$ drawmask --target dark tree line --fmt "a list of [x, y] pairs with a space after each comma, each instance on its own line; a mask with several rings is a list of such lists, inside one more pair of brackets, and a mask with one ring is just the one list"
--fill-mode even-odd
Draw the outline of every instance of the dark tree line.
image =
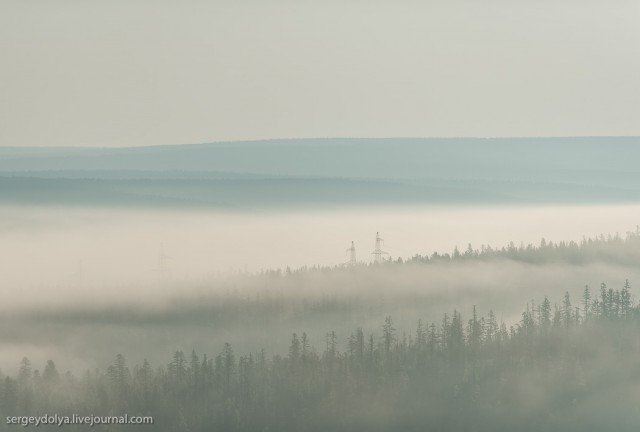
[[[431, 254], [417, 254], [406, 259], [400, 258], [383, 260], [384, 265], [421, 264], [456, 262], [471, 260], [489, 261], [506, 260], [535, 264], [553, 263], [584, 264], [595, 262], [607, 262], [625, 265], [635, 265], [640, 259], [640, 226], [634, 231], [629, 231], [624, 235], [616, 234], [602, 235], [591, 238], [584, 237], [581, 241], [564, 241], [554, 242], [543, 239], [537, 244], [513, 243], [500, 247], [493, 247], [489, 245], [482, 245], [478, 248], [470, 244], [463, 248], [455, 247], [452, 252], [435, 252]], [[300, 275], [310, 272], [331, 272], [344, 267], [344, 263], [336, 266], [306, 266], [296, 269], [275, 269], [263, 270], [254, 276], [283, 277]], [[360, 262], [357, 267], [374, 267], [381, 264]], [[246, 272], [239, 272], [247, 277], [252, 275]]]
[[602, 284], [597, 291], [586, 286], [579, 301], [573, 301], [567, 292], [560, 303], [552, 305], [548, 298], [528, 304], [518, 323], [508, 326], [491, 311], [481, 317], [475, 308], [466, 320], [456, 309], [438, 322], [419, 322], [412, 332], [400, 332], [388, 316], [377, 334], [366, 334], [360, 327], [344, 338], [331, 331], [313, 345], [305, 333], [292, 333], [288, 354], [268, 356], [264, 350], [239, 356], [228, 343], [215, 357], [177, 350], [169, 361], [153, 366], [147, 361], [132, 367], [120, 353], [106, 370], [89, 370], [80, 376], [60, 372], [51, 359], [40, 372], [24, 357], [15, 376], [0, 376], [0, 413], [4, 416], [48, 413], [110, 415], [134, 414], [155, 416], [154, 430], [180, 431], [395, 430], [536, 430], [634, 430], [640, 422], [636, 399], [640, 393], [640, 307], [634, 305], [628, 282], [618, 290]]
[[506, 246], [495, 248], [488, 245], [483, 245], [478, 249], [469, 244], [461, 251], [457, 246], [452, 253], [434, 253], [430, 255], [416, 255], [404, 261], [400, 258], [392, 262], [397, 263], [424, 263], [471, 260], [487, 260], [505, 259], [522, 262], [538, 264], [553, 262], [562, 262], [572, 264], [583, 264], [598, 261], [625, 264], [635, 264], [640, 256], [640, 227], [636, 231], [628, 232], [623, 236], [617, 233], [613, 235], [603, 235], [593, 238], [584, 238], [580, 241], [567, 241], [553, 242], [542, 239], [538, 245], [511, 242]]

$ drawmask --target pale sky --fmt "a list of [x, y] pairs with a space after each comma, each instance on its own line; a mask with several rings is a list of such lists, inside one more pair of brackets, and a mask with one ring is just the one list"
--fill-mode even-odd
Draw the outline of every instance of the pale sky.
[[409, 1], [341, 0], [125, 1], [4, 0], [0, 1], [0, 146], [122, 146], [208, 142], [228, 140], [311, 137], [640, 135], [640, 0], [539, 0]]

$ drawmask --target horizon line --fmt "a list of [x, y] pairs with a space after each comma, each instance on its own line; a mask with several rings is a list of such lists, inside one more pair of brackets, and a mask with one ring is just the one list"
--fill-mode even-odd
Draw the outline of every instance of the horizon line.
[[159, 148], [183, 146], [221, 145], [226, 144], [265, 143], [269, 142], [327, 140], [379, 140], [497, 140], [544, 139], [575, 139], [608, 138], [618, 139], [625, 138], [640, 138], [640, 135], [567, 135], [565, 136], [399, 136], [377, 137], [355, 136], [336, 136], [284, 138], [242, 139], [183, 143], [165, 144], [146, 144], [117, 146], [94, 146], [90, 145], [62, 146], [30, 145], [22, 146], [0, 145], [0, 149], [10, 149], [14, 150], [27, 149], [52, 150], [78, 150], [82, 149], [93, 150], [143, 149], [150, 148]]

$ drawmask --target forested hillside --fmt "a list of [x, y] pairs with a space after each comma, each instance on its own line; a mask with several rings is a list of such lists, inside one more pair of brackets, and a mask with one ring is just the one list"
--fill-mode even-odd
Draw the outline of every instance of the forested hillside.
[[[13, 365], [0, 372], [0, 413], [2, 417], [32, 415], [152, 416], [154, 425], [100, 425], [105, 430], [145, 428], [161, 431], [314, 431], [337, 430], [535, 431], [564, 430], [571, 431], [636, 430], [640, 420], [636, 402], [640, 394], [640, 307], [625, 277], [636, 277], [640, 251], [640, 229], [632, 232], [566, 242], [541, 241], [537, 244], [456, 248], [451, 252], [392, 259], [379, 263], [242, 272], [212, 281], [201, 281], [199, 296], [179, 295], [163, 306], [123, 304], [101, 308], [71, 307], [51, 311], [36, 309], [4, 314], [1, 320], [3, 341], [27, 339], [42, 349], [37, 360], [16, 353]], [[87, 425], [65, 425], [68, 430], [85, 430]], [[515, 302], [526, 305], [519, 314], [513, 312]], [[614, 283], [592, 283], [596, 276]], [[40, 430], [54, 430], [58, 426], [40, 425]], [[78, 368], [77, 359], [93, 366]], [[49, 360], [43, 360], [41, 352], [50, 352]], [[16, 344], [13, 354], [26, 347]]]
[[87, 370], [83, 375], [62, 374], [53, 360], [38, 366], [23, 357], [17, 375], [3, 377], [0, 387], [1, 413], [40, 415], [44, 413], [110, 415], [153, 415], [153, 430], [179, 431], [338, 430], [434, 430], [452, 431], [635, 430], [640, 419], [636, 404], [640, 383], [637, 365], [640, 360], [640, 310], [632, 299], [629, 283], [617, 290], [602, 284], [598, 291], [585, 288], [581, 299], [573, 301], [567, 292], [559, 304], [552, 305], [548, 298], [527, 305], [518, 323], [501, 323], [492, 310], [484, 317], [474, 311], [469, 318], [454, 310], [437, 322], [417, 322], [414, 329], [396, 329], [392, 316], [388, 316], [375, 334], [366, 334], [356, 327], [347, 339], [339, 340], [329, 326], [324, 340], [310, 340], [305, 332], [291, 334], [288, 355], [271, 355], [263, 349], [237, 354], [228, 342], [214, 354], [176, 351], [171, 359], [150, 359], [131, 366], [123, 355], [115, 353], [113, 363], [105, 369]]

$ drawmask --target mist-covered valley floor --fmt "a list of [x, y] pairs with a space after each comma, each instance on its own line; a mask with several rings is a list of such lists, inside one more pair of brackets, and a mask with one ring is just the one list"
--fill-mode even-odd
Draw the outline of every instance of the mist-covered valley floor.
[[[317, 140], [249, 142], [123, 149], [0, 148], [0, 411], [1, 415], [146, 415], [155, 418], [154, 431], [420, 430], [449, 431], [636, 430], [640, 422], [635, 405], [639, 395], [640, 313], [636, 287], [640, 277], [638, 138]], [[374, 264], [375, 232], [384, 237], [382, 261]], [[348, 249], [353, 240], [358, 254], [352, 261]], [[105, 430], [123, 430], [124, 425], [110, 425]], [[86, 430], [86, 425], [66, 426], [72, 430]]]
[[616, 430], [634, 430], [640, 420], [633, 405], [640, 390], [640, 377], [634, 372], [640, 358], [640, 310], [630, 281], [639, 280], [640, 231], [557, 243], [543, 240], [534, 246], [509, 244], [499, 248], [464, 249], [385, 261], [381, 264], [362, 264], [234, 273], [193, 284], [181, 296], [170, 279], [158, 283], [157, 289], [175, 293], [161, 302], [133, 303], [123, 301], [106, 306], [82, 304], [51, 308], [39, 307], [3, 312], [1, 327], [3, 369], [0, 404], [3, 414], [88, 413], [107, 416], [125, 412], [155, 417], [154, 430], [425, 430], [601, 430], [605, 425]]
[[[89, 289], [87, 285], [24, 287], [22, 295], [27, 299], [34, 297], [31, 306], [16, 299], [17, 307], [6, 304], [0, 319], [1, 369], [15, 372], [15, 358], [27, 355], [37, 364], [54, 357], [73, 373], [104, 366], [114, 349], [136, 362], [167, 355], [177, 350], [192, 350], [214, 353], [227, 341], [242, 353], [263, 349], [272, 354], [284, 354], [287, 350], [287, 335], [306, 332], [312, 341], [322, 341], [328, 331], [335, 331], [342, 343], [355, 326], [375, 335], [386, 316], [392, 315], [399, 330], [410, 331], [419, 320], [431, 322], [444, 313], [455, 309], [468, 315], [474, 306], [481, 313], [493, 310], [501, 322], [512, 324], [519, 320], [522, 305], [546, 296], [553, 299], [567, 291], [577, 297], [585, 285], [598, 288], [602, 282], [616, 288], [640, 278], [640, 236], [634, 231], [627, 234], [556, 243], [543, 240], [537, 245], [509, 244], [499, 248], [469, 246], [465, 249], [386, 260], [381, 264], [363, 263], [253, 271], [236, 271], [194, 280], [173, 279], [169, 276], [138, 284], [107, 284]], [[11, 298], [8, 289], [4, 297]]]
[[639, 432], [640, 423], [640, 0], [534, 1], [376, 1], [216, 0], [210, 1], [0, 0], [0, 430], [204, 432]]

